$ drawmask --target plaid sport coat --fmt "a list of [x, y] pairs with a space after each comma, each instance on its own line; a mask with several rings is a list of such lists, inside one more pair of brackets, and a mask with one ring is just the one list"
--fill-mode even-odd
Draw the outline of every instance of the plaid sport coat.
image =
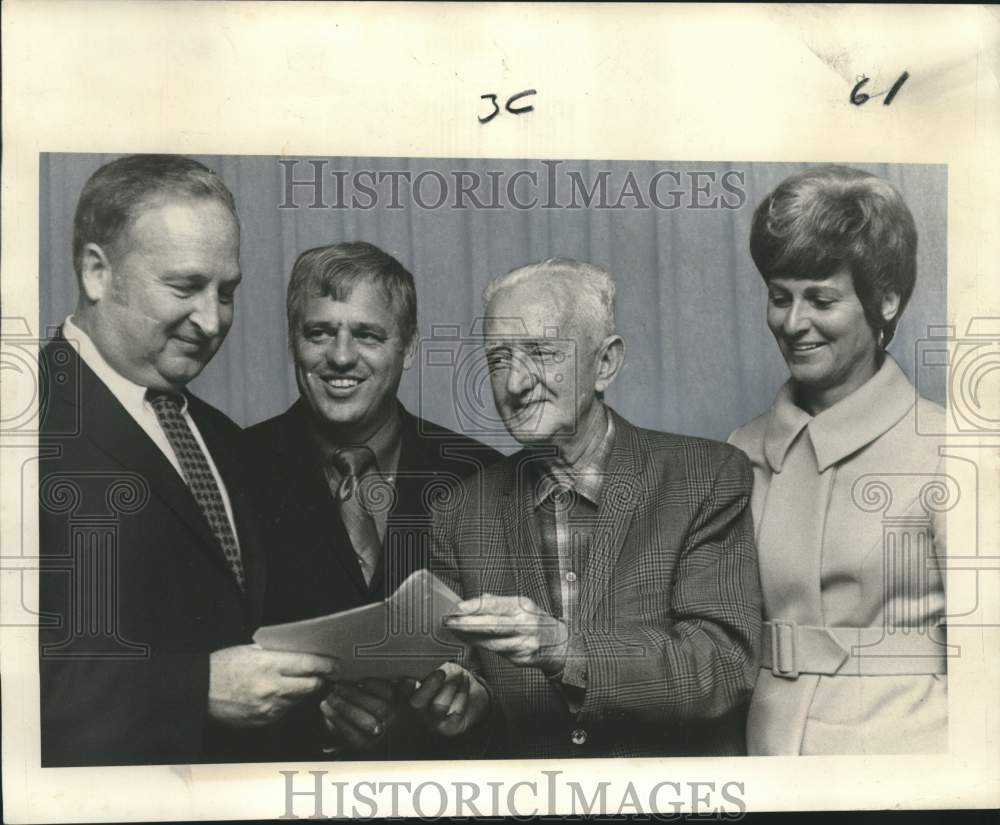
[[[746, 705], [758, 671], [761, 600], [749, 498], [752, 484], [751, 468], [743, 453], [718, 442], [637, 428], [612, 412], [616, 435], [580, 594], [579, 640], [585, 650], [587, 679], [581, 707], [579, 693], [544, 675], [538, 668], [515, 666], [493, 652], [471, 649], [462, 662], [481, 676], [491, 694], [491, 720], [481, 729], [496, 741], [502, 729], [504, 743], [492, 742], [494, 755], [521, 758], [745, 754]], [[436, 508], [431, 569], [466, 599], [483, 594], [526, 597], [551, 614], [552, 605], [542, 565], [542, 548], [533, 513], [534, 473], [530, 471], [531, 452], [523, 450], [466, 479], [453, 495]]]

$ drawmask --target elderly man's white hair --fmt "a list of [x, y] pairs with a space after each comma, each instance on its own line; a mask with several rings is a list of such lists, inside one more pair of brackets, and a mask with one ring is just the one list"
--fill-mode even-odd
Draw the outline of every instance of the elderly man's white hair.
[[483, 307], [487, 307], [498, 292], [532, 281], [555, 287], [571, 305], [575, 316], [597, 342], [615, 333], [614, 308], [615, 285], [610, 273], [601, 267], [590, 263], [567, 258], [551, 257], [539, 262], [517, 268], [492, 280], [482, 292]]

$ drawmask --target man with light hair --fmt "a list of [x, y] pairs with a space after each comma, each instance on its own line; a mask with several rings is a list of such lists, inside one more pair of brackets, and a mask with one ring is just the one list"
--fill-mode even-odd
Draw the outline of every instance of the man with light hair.
[[[393, 255], [365, 241], [339, 241], [302, 252], [293, 266], [287, 290], [287, 316], [290, 346], [300, 398], [285, 412], [245, 431], [245, 448], [261, 469], [255, 476], [257, 507], [268, 538], [268, 587], [262, 615], [266, 624], [301, 621], [384, 601], [415, 571], [428, 566], [431, 519], [426, 507], [437, 484], [466, 476], [500, 456], [494, 449], [408, 412], [396, 396], [403, 374], [411, 366], [419, 340], [415, 278]], [[415, 732], [398, 686], [377, 678], [326, 685], [291, 711], [274, 730], [273, 753], [275, 760], [433, 758], [435, 740]]]
[[484, 343], [496, 406], [506, 428], [525, 448], [465, 481], [458, 502], [436, 514], [431, 568], [465, 599], [445, 624], [471, 645], [463, 663], [448, 665], [425, 679], [410, 699], [438, 734], [506, 731], [495, 752], [512, 757], [599, 757], [743, 754], [746, 702], [756, 674], [760, 619], [760, 596], [749, 503], [752, 477], [742, 453], [718, 442], [641, 429], [629, 423], [604, 403], [604, 395], [624, 364], [625, 344], [614, 325], [614, 283], [609, 273], [594, 264], [552, 257], [497, 278], [485, 291]]

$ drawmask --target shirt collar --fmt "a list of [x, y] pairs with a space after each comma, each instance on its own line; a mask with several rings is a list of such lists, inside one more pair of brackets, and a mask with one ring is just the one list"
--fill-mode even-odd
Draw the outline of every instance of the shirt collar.
[[570, 488], [596, 506], [600, 505], [605, 484], [607, 468], [614, 445], [615, 433], [613, 418], [608, 411], [607, 424], [603, 431], [594, 434], [577, 461], [570, 465], [554, 461], [550, 455], [542, 459], [537, 465], [540, 476], [538, 484], [535, 489], [534, 506], [539, 507], [557, 487]]
[[808, 428], [820, 472], [870, 443], [893, 427], [915, 404], [916, 390], [891, 355], [886, 354], [883, 364], [873, 377], [845, 398], [815, 416], [811, 416], [795, 404], [791, 379], [781, 388], [769, 413], [765, 438], [765, 455], [774, 472], [780, 472], [787, 452], [803, 428]]
[[[395, 476], [398, 466], [402, 442], [402, 411], [398, 402], [386, 423], [363, 444], [371, 449], [375, 456], [377, 470], [380, 475], [391, 478]], [[317, 441], [324, 459], [324, 469], [338, 476], [329, 459], [340, 447], [360, 445], [337, 444], [317, 436]]]
[[[145, 398], [147, 388], [135, 383], [118, 372], [107, 362], [90, 336], [74, 322], [72, 314], [63, 322], [63, 338], [77, 345], [79, 356], [125, 407], [130, 410], [138, 410], [148, 403]], [[188, 400], [184, 393], [177, 393], [182, 398], [181, 413], [187, 412]]]

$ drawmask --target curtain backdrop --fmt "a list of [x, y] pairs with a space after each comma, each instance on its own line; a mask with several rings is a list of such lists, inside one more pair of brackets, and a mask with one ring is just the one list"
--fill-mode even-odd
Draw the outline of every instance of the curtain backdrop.
[[[473, 330], [483, 288], [491, 278], [520, 265], [554, 255], [585, 259], [609, 268], [618, 282], [617, 325], [627, 345], [626, 366], [607, 396], [611, 405], [638, 425], [719, 439], [767, 408], [788, 373], [765, 323], [766, 291], [747, 251], [752, 210], [775, 185], [807, 164], [727, 162], [486, 160], [482, 159], [286, 158], [251, 156], [199, 156], [233, 190], [242, 222], [241, 260], [244, 279], [238, 293], [235, 322], [220, 351], [190, 388], [244, 426], [283, 412], [298, 396], [288, 354], [284, 307], [286, 283], [296, 255], [308, 248], [343, 240], [366, 240], [390, 252], [412, 271], [416, 280], [421, 345], [415, 367], [405, 374], [399, 395], [407, 408], [427, 418], [508, 448], [512, 443], [501, 435]], [[924, 396], [943, 403], [945, 391], [942, 369], [914, 375], [915, 347], [931, 327], [946, 324], [946, 167], [939, 165], [858, 165], [896, 184], [913, 212], [919, 234], [918, 285], [890, 349]], [[40, 161], [40, 307], [42, 332], [58, 325], [75, 306], [77, 289], [71, 258], [72, 217], [79, 194], [88, 176], [115, 155], [45, 154]], [[291, 180], [311, 180], [318, 169], [322, 190], [306, 184], [289, 187]]]

